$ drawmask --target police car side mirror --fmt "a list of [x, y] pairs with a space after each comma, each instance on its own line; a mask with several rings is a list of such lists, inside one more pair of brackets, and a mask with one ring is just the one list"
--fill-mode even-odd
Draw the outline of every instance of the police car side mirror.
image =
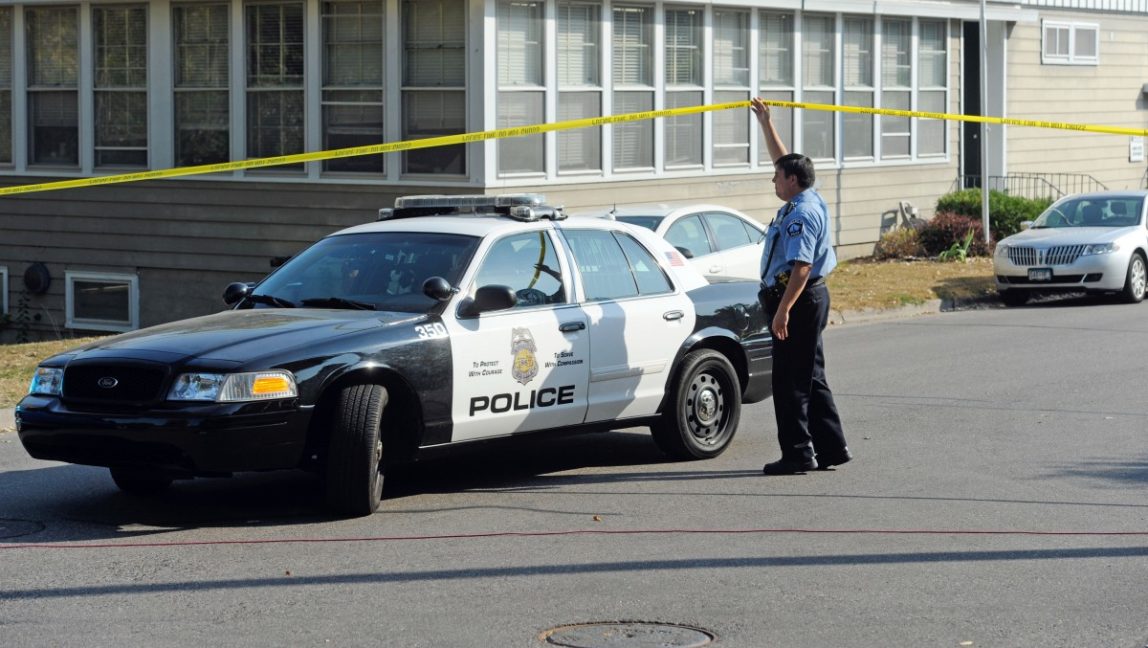
[[694, 258], [692, 251], [687, 248], [680, 246], [676, 246], [676, 249], [680, 252], [684, 258], [690, 259]]
[[223, 294], [223, 301], [229, 306], [237, 303], [249, 294], [255, 284], [242, 282], [234, 282], [227, 286]]
[[439, 302], [443, 302], [449, 300], [455, 291], [446, 279], [438, 276], [434, 276], [425, 280], [422, 285], [422, 291], [424, 295]]
[[486, 285], [478, 288], [473, 299], [469, 298], [462, 303], [459, 313], [463, 316], [476, 316], [484, 312], [488, 312], [508, 309], [516, 305], [518, 296], [506, 285]]

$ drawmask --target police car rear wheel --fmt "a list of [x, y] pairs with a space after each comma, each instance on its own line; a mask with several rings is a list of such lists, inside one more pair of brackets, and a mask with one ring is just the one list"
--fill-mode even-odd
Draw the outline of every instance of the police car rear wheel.
[[740, 385], [734, 368], [725, 356], [713, 350], [699, 350], [688, 353], [674, 382], [670, 409], [663, 413], [662, 418], [652, 429], [654, 440], [663, 451], [677, 459], [704, 459], [718, 456], [727, 448], [735, 433], [740, 415]]
[[382, 435], [380, 424], [388, 399], [386, 389], [377, 385], [354, 385], [343, 388], [334, 409], [326, 468], [326, 497], [328, 506], [336, 512], [352, 516], [368, 516], [377, 510], [381, 501], [384, 477]]

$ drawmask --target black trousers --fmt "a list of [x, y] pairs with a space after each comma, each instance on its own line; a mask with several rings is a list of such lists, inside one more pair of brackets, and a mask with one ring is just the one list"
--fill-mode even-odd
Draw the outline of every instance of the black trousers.
[[[830, 301], [827, 287], [822, 283], [812, 286], [807, 286], [790, 310], [787, 340], [773, 340], [773, 364], [772, 379], [774, 408], [783, 461], [805, 464], [817, 454], [828, 458], [843, 454], [847, 446], [836, 405], [825, 375], [822, 332], [828, 322]], [[771, 324], [779, 306], [780, 295], [774, 296], [766, 292], [763, 301], [767, 321]]]

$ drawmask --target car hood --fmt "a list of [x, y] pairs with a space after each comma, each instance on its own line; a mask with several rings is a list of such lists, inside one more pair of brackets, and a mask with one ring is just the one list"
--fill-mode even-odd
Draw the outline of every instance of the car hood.
[[193, 358], [211, 361], [215, 364], [238, 365], [253, 359], [308, 346], [340, 336], [375, 328], [385, 328], [424, 319], [424, 315], [407, 313], [324, 309], [269, 309], [226, 311], [218, 314], [174, 322], [100, 340], [64, 354], [75, 359], [126, 358], [175, 363]]
[[1044, 246], [1077, 245], [1112, 242], [1136, 230], [1137, 227], [1076, 227], [1072, 228], [1046, 228], [1026, 230], [1005, 238], [1000, 243], [1014, 246], [1037, 245]]

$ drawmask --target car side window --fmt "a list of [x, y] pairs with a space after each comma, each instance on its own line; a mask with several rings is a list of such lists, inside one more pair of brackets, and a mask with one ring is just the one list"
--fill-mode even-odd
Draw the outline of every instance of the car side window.
[[668, 278], [654, 256], [634, 238], [624, 233], [615, 233], [616, 238], [620, 244], [628, 260], [638, 286], [639, 294], [644, 295], [662, 294], [672, 292], [672, 286]]
[[742, 225], [745, 229], [752, 243], [755, 244], [764, 240], [765, 232], [762, 228], [753, 225], [743, 220], [739, 219]]
[[699, 215], [692, 215], [678, 220], [666, 231], [665, 239], [677, 248], [687, 250], [695, 257], [708, 254], [713, 252]]
[[638, 296], [638, 287], [634, 275], [631, 271], [628, 260], [617, 239], [609, 231], [585, 230], [572, 230], [565, 230], [565, 235], [580, 272], [587, 301], [599, 301]]
[[511, 235], [503, 238], [494, 243], [483, 260], [475, 279], [475, 286], [502, 285], [509, 287], [518, 297], [516, 308], [558, 303], [564, 303], [566, 299], [557, 255], [552, 242], [546, 232], [538, 231]]
[[753, 242], [747, 233], [740, 219], [728, 214], [718, 213], [708, 213], [703, 216], [712, 233], [718, 250], [726, 250], [751, 244]]

